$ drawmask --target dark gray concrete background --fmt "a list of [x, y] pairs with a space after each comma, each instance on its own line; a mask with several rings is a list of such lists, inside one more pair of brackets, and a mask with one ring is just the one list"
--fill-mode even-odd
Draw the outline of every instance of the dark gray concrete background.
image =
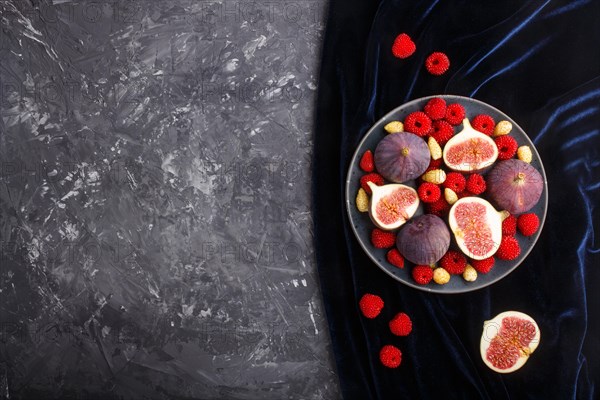
[[313, 254], [309, 203], [311, 139], [320, 47], [324, 26], [325, 1], [140, 1], [1, 0], [0, 45], [0, 163], [0, 397], [27, 398], [336, 399], [339, 395]]

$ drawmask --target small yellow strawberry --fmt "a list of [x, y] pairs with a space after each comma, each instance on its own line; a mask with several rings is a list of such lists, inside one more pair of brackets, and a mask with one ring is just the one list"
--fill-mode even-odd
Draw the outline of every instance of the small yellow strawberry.
[[442, 150], [436, 139], [430, 136], [428, 140], [428, 146], [431, 154], [431, 158], [434, 160], [439, 160], [442, 156]]
[[366, 192], [363, 188], [359, 188], [356, 198], [356, 205], [357, 209], [361, 212], [367, 212], [369, 209], [369, 198], [367, 193]]
[[433, 275], [433, 280], [438, 284], [442, 285], [448, 283], [450, 279], [450, 274], [443, 268], [439, 267], [434, 270]]
[[457, 195], [453, 190], [449, 188], [445, 188], [444, 191], [444, 197], [448, 204], [452, 205], [458, 200], [458, 196]]
[[444, 170], [440, 169], [434, 169], [429, 171], [427, 171], [424, 175], [423, 173], [422, 179], [423, 181], [432, 183], [438, 185], [443, 183], [446, 179], [446, 174]]
[[532, 152], [529, 146], [523, 145], [525, 146], [520, 146], [517, 150], [517, 157], [518, 159], [527, 163], [531, 163], [532, 159]]
[[504, 120], [498, 122], [494, 129], [494, 136], [500, 136], [509, 134], [512, 130], [512, 123], [508, 121]]
[[404, 132], [404, 126], [402, 122], [398, 121], [394, 121], [390, 122], [384, 126], [384, 130], [389, 133], [395, 133]]
[[472, 265], [467, 264], [463, 273], [463, 277], [465, 281], [472, 282], [476, 280], [477, 278], [477, 272], [474, 267], [470, 266]]

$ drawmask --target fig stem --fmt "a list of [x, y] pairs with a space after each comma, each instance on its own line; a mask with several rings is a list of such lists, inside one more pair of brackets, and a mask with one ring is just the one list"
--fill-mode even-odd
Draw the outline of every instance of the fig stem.
[[401, 151], [402, 156], [408, 156], [410, 151], [408, 147], [403, 147]]
[[514, 180], [515, 183], [522, 183], [524, 181], [525, 177], [525, 173], [521, 172], [519, 172], [516, 176]]
[[374, 183], [370, 181], [368, 181], [367, 184], [371, 189], [373, 193], [374, 192], [380, 187], [378, 186]]

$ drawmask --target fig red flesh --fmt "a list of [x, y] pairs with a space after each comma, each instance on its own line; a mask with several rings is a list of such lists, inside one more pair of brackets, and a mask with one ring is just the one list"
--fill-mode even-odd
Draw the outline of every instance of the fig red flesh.
[[473, 254], [480, 256], [489, 252], [494, 246], [491, 229], [486, 225], [481, 223], [485, 217], [486, 209], [483, 205], [476, 203], [462, 203], [456, 209], [458, 226], [466, 233], [465, 238], [465, 245], [470, 249]]
[[502, 234], [502, 222], [500, 214], [496, 211], [490, 203], [483, 199], [478, 197], [464, 197], [456, 202], [450, 210], [448, 222], [451, 230], [455, 237], [457, 244], [464, 254], [475, 260], [479, 260], [487, 258], [493, 255], [498, 249], [501, 242]]
[[484, 323], [484, 330], [481, 338], [480, 349], [482, 358], [486, 365], [497, 372], [506, 373], [512, 372], [520, 368], [525, 364], [529, 357], [536, 349], [540, 341], [540, 332], [539, 328], [533, 319], [526, 314], [516, 311], [508, 311], [500, 314], [491, 320]]
[[448, 153], [447, 158], [450, 163], [455, 164], [465, 163], [472, 164], [477, 164], [490, 157], [494, 154], [493, 146], [489, 143], [479, 138], [474, 138], [451, 147]]
[[403, 188], [396, 190], [389, 195], [382, 197], [376, 206], [376, 213], [378, 218], [385, 224], [391, 224], [400, 218], [409, 219], [409, 216], [406, 214], [405, 209], [416, 201], [417, 197], [414, 192]]
[[482, 170], [488, 167], [494, 163], [498, 156], [498, 150], [493, 140], [488, 136], [472, 128], [467, 118], [463, 119], [463, 129], [449, 140], [444, 147], [443, 156], [444, 161], [447, 166], [455, 171], [470, 172]]
[[369, 186], [372, 192], [369, 209], [369, 215], [374, 224], [380, 228], [386, 230], [392, 230], [401, 226], [415, 214], [419, 204], [419, 199], [416, 191], [411, 187], [401, 184], [390, 184], [379, 186], [369, 182]]

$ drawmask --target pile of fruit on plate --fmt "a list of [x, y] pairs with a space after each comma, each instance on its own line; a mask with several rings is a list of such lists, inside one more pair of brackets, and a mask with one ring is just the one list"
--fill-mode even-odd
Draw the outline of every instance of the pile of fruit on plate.
[[387, 249], [387, 262], [398, 268], [410, 268], [410, 275], [416, 285], [447, 284], [453, 276], [460, 276], [467, 282], [474, 282], [480, 274], [488, 274], [498, 260], [515, 260], [522, 251], [516, 236], [533, 236], [540, 228], [540, 216], [531, 211], [540, 200], [545, 184], [542, 174], [531, 164], [533, 156], [532, 148], [512, 134], [513, 124], [507, 120], [495, 121], [493, 116], [483, 113], [470, 115], [460, 101], [450, 103], [440, 96], [430, 98], [421, 109], [409, 113], [401, 120], [388, 121], [383, 127], [385, 134], [375, 147], [363, 151], [357, 158], [361, 172], [360, 187], [356, 187], [355, 206], [361, 212], [367, 212], [373, 224], [370, 237], [371, 246], [378, 249]]

